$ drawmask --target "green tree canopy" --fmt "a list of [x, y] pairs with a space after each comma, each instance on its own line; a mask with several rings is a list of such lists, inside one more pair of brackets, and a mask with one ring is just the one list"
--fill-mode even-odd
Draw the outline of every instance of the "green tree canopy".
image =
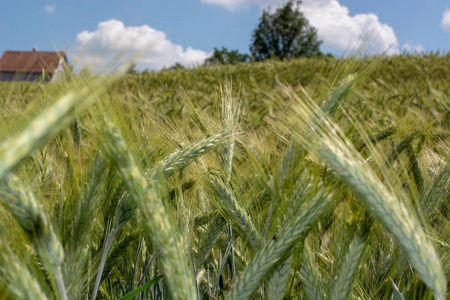
[[248, 62], [252, 59], [251, 58], [248, 54], [242, 54], [237, 50], [229, 50], [225, 47], [222, 47], [222, 49], [215, 48], [214, 51], [210, 57], [205, 60], [205, 65], [226, 64], [236, 64], [241, 63]]
[[294, 1], [290, 0], [283, 6], [278, 8], [274, 13], [270, 13], [270, 9], [263, 11], [258, 27], [254, 30], [250, 50], [255, 60], [260, 61], [275, 56], [281, 59], [289, 59], [293, 57], [320, 55], [319, 47], [322, 42], [317, 38], [317, 30], [309, 25], [308, 21], [298, 9], [301, 5], [301, 1]]

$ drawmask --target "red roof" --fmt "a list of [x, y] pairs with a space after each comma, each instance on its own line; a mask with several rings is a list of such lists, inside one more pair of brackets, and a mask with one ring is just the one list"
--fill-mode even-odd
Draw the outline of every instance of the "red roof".
[[56, 52], [34, 51], [5, 51], [0, 59], [0, 72], [28, 73], [41, 73], [43, 69], [47, 73], [54, 73], [60, 63], [61, 59], [65, 58], [65, 52]]

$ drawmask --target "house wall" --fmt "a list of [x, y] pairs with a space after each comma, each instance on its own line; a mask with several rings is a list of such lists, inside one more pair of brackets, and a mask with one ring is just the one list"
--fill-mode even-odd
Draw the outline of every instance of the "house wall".
[[[37, 73], [25, 74], [21, 73], [5, 72], [0, 72], [0, 81], [25, 81], [30, 82], [39, 81], [40, 79], [41, 73]], [[52, 74], [46, 73], [46, 75], [45, 82], [49, 82], [52, 78], [53, 76]]]
[[65, 74], [66, 75], [64, 63], [68, 63], [67, 62], [64, 57], [63, 59], [61, 59], [53, 75], [52, 81], [58, 80], [62, 78], [66, 78]]

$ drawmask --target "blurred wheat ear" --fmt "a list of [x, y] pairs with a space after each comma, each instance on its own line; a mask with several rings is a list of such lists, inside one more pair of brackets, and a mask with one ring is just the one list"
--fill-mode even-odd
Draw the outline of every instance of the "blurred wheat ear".
[[[408, 258], [423, 280], [435, 293], [436, 299], [444, 299], [446, 294], [446, 280], [441, 263], [432, 244], [427, 238], [423, 228], [415, 215], [404, 205], [409, 201], [403, 192], [396, 192], [390, 189], [391, 185], [387, 188], [364, 161], [361, 156], [335, 123], [323, 113], [321, 109], [313, 102], [300, 100], [290, 89], [286, 88], [285, 92], [287, 96], [292, 98], [297, 104], [294, 114], [290, 116], [291, 121], [298, 122], [295, 133], [297, 137], [309, 151], [328, 165], [369, 208], [395, 238], [400, 247], [405, 251]], [[379, 154], [373, 151], [373, 156], [378, 158]]]
[[11, 175], [9, 181], [0, 188], [1, 200], [3, 205], [7, 207], [31, 242], [37, 253], [43, 265], [50, 275], [49, 278], [54, 288], [58, 289], [59, 295], [59, 299], [68, 299], [66, 289], [61, 270], [61, 266], [64, 258], [64, 252], [60, 240], [56, 235], [46, 213], [38, 202], [33, 193], [26, 186], [22, 184], [17, 176]]
[[83, 83], [66, 92], [55, 102], [47, 107], [31, 120], [27, 126], [19, 133], [15, 136], [11, 136], [3, 140], [0, 144], [0, 179], [4, 178], [26, 157], [35, 149], [58, 132], [72, 121], [73, 117], [73, 111], [75, 110], [79, 112], [89, 104], [93, 103], [99, 96], [103, 94], [110, 85], [117, 80], [117, 76], [112, 75], [105, 78], [94, 78], [87, 83]]
[[147, 228], [151, 239], [159, 249], [163, 266], [164, 274], [167, 274], [166, 280], [170, 288], [170, 292], [175, 299], [193, 299], [197, 296], [194, 287], [194, 278], [191, 270], [187, 264], [184, 251], [180, 239], [161, 199], [160, 190], [157, 176], [155, 176], [149, 181], [140, 169], [120, 131], [114, 123], [111, 117], [106, 114], [104, 121], [105, 126], [106, 148], [109, 157], [114, 161], [131, 196], [133, 201], [135, 201], [141, 212], [144, 220], [144, 224]]

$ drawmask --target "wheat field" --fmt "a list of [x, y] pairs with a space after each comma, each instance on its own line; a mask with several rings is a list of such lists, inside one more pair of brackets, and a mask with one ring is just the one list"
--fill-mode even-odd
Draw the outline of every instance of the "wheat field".
[[450, 274], [450, 117], [450, 56], [437, 53], [388, 57], [302, 58], [287, 62], [273, 60], [229, 66], [215, 66], [125, 74], [121, 69], [108, 76], [70, 75], [66, 80], [52, 83], [0, 82], [0, 299], [371, 299], [447, 299]]

